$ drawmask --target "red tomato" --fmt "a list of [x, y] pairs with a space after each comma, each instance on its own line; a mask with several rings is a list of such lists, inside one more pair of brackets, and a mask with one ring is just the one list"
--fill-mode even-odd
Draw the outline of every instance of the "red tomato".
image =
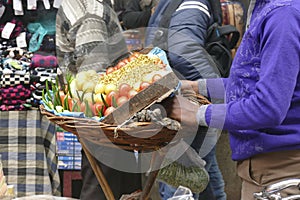
[[129, 63], [130, 62], [136, 59], [137, 57], [136, 56], [132, 54], [132, 56], [131, 54], [128, 58]]
[[133, 88], [128, 84], [126, 83], [122, 83], [119, 87], [118, 89], [119, 93], [119, 96], [128, 96], [128, 92]]
[[91, 101], [89, 104], [89, 107], [91, 111], [93, 116], [96, 116], [97, 114], [96, 109], [95, 111], [95, 107]]
[[74, 102], [73, 103], [70, 111], [79, 112], [81, 111], [81, 102], [78, 100], [74, 100]]
[[113, 72], [114, 71], [115, 71], [114, 67], [108, 67], [106, 70], [106, 74], [109, 74]]
[[118, 99], [119, 95], [120, 94], [116, 91], [113, 91], [109, 92], [106, 96], [106, 101], [109, 106], [112, 106], [113, 104], [112, 98], [113, 100], [113, 97], [116, 101]]
[[129, 60], [126, 58], [122, 60], [125, 64], [129, 63]]
[[129, 99], [136, 95], [138, 92], [133, 89], [132, 89], [128, 92], [128, 96], [127, 96]]
[[124, 104], [124, 103], [128, 101], [128, 97], [126, 96], [120, 96], [117, 100], [117, 105], [120, 106]]
[[70, 112], [71, 111], [73, 107], [74, 100], [73, 99], [69, 97], [68, 100], [68, 104]]
[[104, 116], [106, 116], [113, 112], [116, 108], [111, 106], [107, 108], [104, 113]]
[[80, 110], [81, 112], [85, 112], [86, 108], [85, 102], [81, 102], [80, 105]]
[[162, 78], [162, 75], [158, 74], [154, 74], [152, 78], [152, 82], [154, 82]]
[[65, 93], [63, 93], [65, 92], [61, 90], [60, 92], [59, 90], [59, 96], [61, 103], [62, 106], [64, 104], [64, 100], [66, 97]]
[[102, 73], [101, 73], [99, 74], [99, 78], [101, 78], [105, 75]]
[[98, 102], [94, 104], [95, 115], [98, 116], [99, 116], [99, 114], [103, 115], [104, 114], [99, 112], [105, 111], [104, 110], [105, 107], [104, 104], [101, 102], [102, 103]]
[[151, 85], [149, 82], [144, 82], [146, 81], [142, 82], [141, 81], [140, 88], [138, 89], [142, 90], [146, 88]]
[[142, 53], [138, 52], [133, 52], [132, 56], [133, 54], [136, 58], [137, 57]]
[[117, 69], [119, 69], [125, 66], [127, 64], [125, 62], [121, 61], [116, 65]]

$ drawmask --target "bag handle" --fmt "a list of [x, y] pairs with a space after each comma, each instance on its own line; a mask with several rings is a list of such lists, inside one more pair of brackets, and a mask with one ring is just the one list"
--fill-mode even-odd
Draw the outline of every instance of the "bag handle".
[[170, 27], [169, 26], [169, 22], [170, 24], [171, 17], [174, 12], [182, 2], [184, 0], [172, 0], [167, 7], [163, 15], [162, 16], [161, 21], [160, 19], [159, 27], [166, 28]]
[[221, 26], [217, 23], [213, 23], [208, 29], [208, 36], [207, 34], [208, 42], [207, 40], [208, 44], [210, 42], [218, 41], [220, 37], [225, 36], [228, 42], [228, 44], [225, 44], [231, 49], [233, 49], [236, 45], [240, 37], [240, 33], [235, 26], [231, 25], [225, 25]]
[[228, 37], [229, 41], [229, 48], [232, 49], [235, 47], [240, 37], [240, 33], [235, 26], [231, 25], [224, 25], [220, 27], [218, 27], [218, 29], [220, 36], [229, 36], [230, 34], [230, 40]]

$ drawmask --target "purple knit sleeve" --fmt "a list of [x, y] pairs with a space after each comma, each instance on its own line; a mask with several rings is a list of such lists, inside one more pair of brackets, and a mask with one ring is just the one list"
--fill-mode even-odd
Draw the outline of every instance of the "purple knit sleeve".
[[212, 78], [210, 79], [202, 79], [198, 80], [198, 84], [199, 94], [201, 94], [210, 98], [223, 99], [224, 99], [225, 92], [225, 88], [227, 80], [226, 78]]
[[[229, 77], [228, 81], [233, 80], [232, 78], [240, 83], [250, 83], [243, 86], [249, 86], [249, 88], [240, 88], [234, 87], [234, 82], [227, 83], [226, 90], [226, 94], [229, 95], [239, 92], [234, 98], [227, 97], [227, 104], [212, 104], [208, 106], [201, 106], [196, 117], [200, 123], [213, 127], [228, 130], [240, 130], [257, 129], [270, 127], [274, 127], [282, 123], [285, 119], [289, 110], [293, 103], [293, 97], [300, 96], [300, 91], [295, 90], [299, 78], [300, 64], [300, 33], [299, 14], [294, 10], [289, 10], [283, 9], [277, 9], [275, 14], [270, 14], [266, 19], [265, 23], [261, 25], [261, 32], [255, 36], [260, 43], [257, 47], [259, 50], [260, 67], [259, 72], [259, 79], [250, 81], [246, 76]], [[207, 83], [207, 88], [209, 88], [209, 94], [213, 96], [210, 91], [217, 91], [210, 89], [210, 85], [216, 85], [216, 80], [210, 79]], [[232, 73], [232, 76], [239, 73]], [[283, 21], [279, 25], [278, 21]], [[240, 95], [245, 93], [245, 97]]]

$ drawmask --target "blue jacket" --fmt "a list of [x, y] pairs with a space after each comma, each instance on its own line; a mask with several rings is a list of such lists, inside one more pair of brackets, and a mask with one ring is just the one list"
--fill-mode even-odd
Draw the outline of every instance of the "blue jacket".
[[[167, 49], [169, 60], [171, 67], [181, 75], [183, 79], [196, 80], [203, 78], [214, 78], [219, 77], [217, 68], [203, 47], [204, 47], [208, 28], [213, 22], [213, 18], [208, 0], [184, 0], [173, 14], [170, 23], [168, 33], [168, 49]], [[173, 0], [160, 0], [154, 13], [150, 18], [147, 31], [148, 35], [146, 37], [146, 46], [150, 45], [154, 37], [154, 32], [156, 31], [163, 14], [169, 4]]]

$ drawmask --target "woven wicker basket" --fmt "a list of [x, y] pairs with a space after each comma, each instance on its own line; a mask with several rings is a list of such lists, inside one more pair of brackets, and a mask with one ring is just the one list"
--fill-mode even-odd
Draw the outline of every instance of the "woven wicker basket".
[[[46, 110], [43, 105], [40, 105], [40, 110], [43, 115], [47, 116], [48, 119], [59, 126], [65, 130], [74, 134], [80, 139], [82, 138], [90, 141], [96, 144], [120, 148], [127, 150], [156, 150], [163, 147], [169, 143], [173, 140], [179, 139], [183, 137], [180, 133], [180, 131], [170, 129], [159, 124], [152, 122], [135, 122], [130, 124], [130, 126], [124, 126], [120, 127], [116, 125], [99, 122], [95, 120], [87, 118], [82, 118], [68, 117], [58, 116]], [[204, 96], [187, 93], [184, 96], [188, 97], [189, 100], [202, 105], [208, 104], [210, 103]]]
[[119, 127], [115, 125], [106, 124], [101, 122], [96, 121], [92, 119], [85, 118], [81, 118], [58, 116], [51, 113], [44, 109], [44, 108], [41, 104], [40, 109], [42, 114], [46, 116], [52, 122], [56, 124], [65, 130], [74, 134], [80, 139], [82, 138], [90, 141], [96, 144], [108, 146], [121, 148], [127, 150], [156, 150], [164, 146], [174, 139], [175, 136], [178, 137], [176, 130], [171, 130], [158, 124], [150, 122], [134, 122], [134, 124], [130, 124], [130, 127]]

